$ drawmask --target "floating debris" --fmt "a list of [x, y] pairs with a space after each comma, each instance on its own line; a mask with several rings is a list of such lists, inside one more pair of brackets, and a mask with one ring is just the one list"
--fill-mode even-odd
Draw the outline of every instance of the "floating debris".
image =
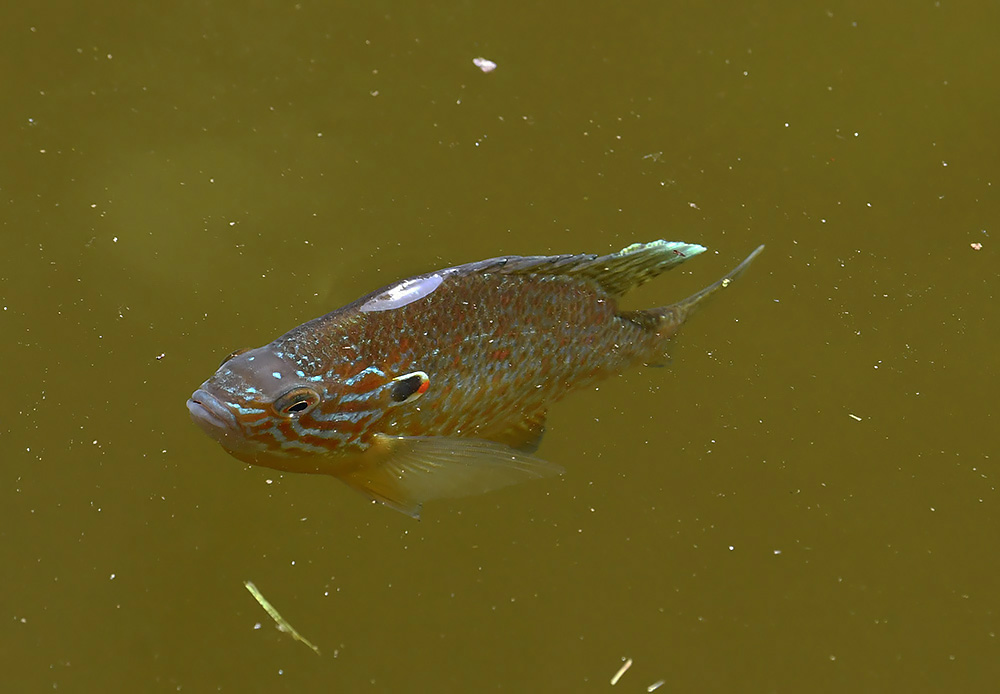
[[251, 581], [244, 581], [244, 585], [262, 607], [275, 622], [280, 631], [288, 633], [296, 640], [306, 645], [318, 655], [320, 651], [315, 645], [298, 633], [296, 629], [289, 624], [261, 593]]
[[473, 64], [481, 70], [482, 72], [487, 73], [491, 72], [497, 68], [497, 64], [494, 62], [485, 58], [479, 57], [473, 59]]
[[982, 244], [977, 242], [975, 242], [970, 244], [970, 247], [974, 250], [978, 251], [982, 249]]
[[665, 680], [662, 679], [647, 686], [646, 691], [649, 692], [653, 692], [664, 684], [665, 684]]
[[616, 685], [620, 679], [631, 666], [633, 662], [631, 658], [628, 658], [610, 680], [610, 685]]
[[849, 413], [848, 416], [856, 421], [860, 422], [863, 421], [861, 417]]

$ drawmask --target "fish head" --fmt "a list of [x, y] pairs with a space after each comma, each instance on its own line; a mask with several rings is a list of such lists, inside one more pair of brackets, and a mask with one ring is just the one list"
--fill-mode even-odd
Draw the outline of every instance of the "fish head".
[[214, 375], [203, 383], [189, 398], [187, 405], [193, 421], [232, 455], [242, 461], [283, 470], [322, 472], [316, 453], [330, 453], [340, 443], [336, 437], [320, 438], [315, 437], [315, 412], [325, 400], [329, 400], [328, 388], [317, 378], [307, 375], [291, 358], [269, 346], [235, 352], [224, 361]]

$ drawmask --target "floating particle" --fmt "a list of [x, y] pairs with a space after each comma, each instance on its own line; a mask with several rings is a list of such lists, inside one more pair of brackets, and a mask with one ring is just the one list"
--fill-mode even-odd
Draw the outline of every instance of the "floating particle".
[[487, 73], [491, 72], [497, 68], [497, 64], [494, 62], [485, 58], [479, 57], [473, 59], [473, 64], [481, 70], [482, 72]]
[[617, 683], [624, 674], [631, 666], [633, 662], [631, 658], [628, 658], [610, 680], [610, 685], [616, 685]]

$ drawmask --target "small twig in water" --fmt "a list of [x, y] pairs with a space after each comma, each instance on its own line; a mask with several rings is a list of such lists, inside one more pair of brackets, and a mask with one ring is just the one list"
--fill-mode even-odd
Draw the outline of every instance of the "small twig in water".
[[279, 630], [288, 633], [296, 640], [306, 645], [318, 655], [320, 654], [320, 650], [312, 643], [300, 634], [280, 614], [261, 593], [251, 581], [245, 581], [244, 585], [262, 607], [275, 622]]

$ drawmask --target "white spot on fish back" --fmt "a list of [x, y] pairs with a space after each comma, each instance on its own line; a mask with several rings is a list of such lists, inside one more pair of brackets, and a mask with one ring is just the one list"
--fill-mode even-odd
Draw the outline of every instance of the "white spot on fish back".
[[434, 274], [429, 276], [408, 279], [387, 288], [379, 294], [361, 305], [359, 310], [363, 312], [375, 312], [396, 309], [423, 298], [427, 296], [440, 286], [444, 278], [439, 274]]

